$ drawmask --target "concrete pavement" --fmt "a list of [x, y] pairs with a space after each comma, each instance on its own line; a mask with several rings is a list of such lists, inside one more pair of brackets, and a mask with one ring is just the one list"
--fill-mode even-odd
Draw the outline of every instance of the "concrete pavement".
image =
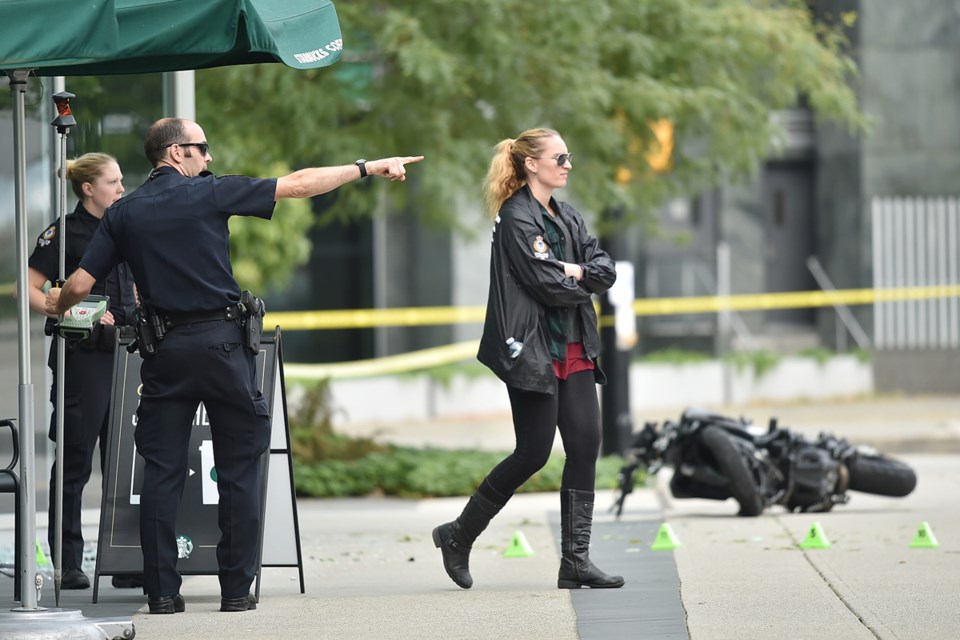
[[[891, 399], [788, 405], [745, 408], [758, 423], [775, 413], [785, 425], [806, 431], [831, 430], [856, 442], [870, 441], [915, 466], [919, 480], [916, 491], [903, 500], [854, 493], [850, 502], [827, 514], [788, 514], [778, 508], [758, 518], [737, 518], [733, 501], [673, 500], [666, 489], [667, 472], [628, 498], [623, 519], [616, 521], [605, 511], [613, 495], [599, 492], [592, 553], [597, 564], [628, 579], [626, 588], [613, 591], [562, 591], [555, 588], [558, 561], [559, 507], [556, 494], [517, 494], [478, 541], [471, 559], [475, 588], [462, 591], [446, 577], [429, 535], [433, 526], [456, 516], [465, 501], [461, 498], [411, 501], [379, 498], [298, 501], [307, 593], [300, 594], [296, 569], [264, 568], [259, 610], [230, 615], [218, 612], [219, 596], [215, 577], [187, 577], [183, 585], [188, 611], [170, 617], [142, 614], [142, 595], [113, 589], [103, 577], [97, 606], [90, 603], [91, 592], [64, 592], [64, 608], [79, 607], [87, 617], [131, 615], [139, 638], [413, 638], [691, 638], [695, 640], [793, 638], [951, 639], [960, 637], [960, 510], [956, 509], [960, 465], [955, 430], [960, 413], [960, 398]], [[510, 422], [493, 420], [467, 425], [398, 425], [382, 439], [431, 438], [434, 445], [452, 444], [455, 430], [468, 430], [493, 449], [512, 442]], [[797, 546], [814, 522], [819, 522], [833, 545], [829, 549], [801, 550]], [[669, 522], [683, 545], [671, 552], [649, 549], [662, 522]], [[516, 531], [522, 531], [536, 553], [530, 558], [505, 558], [502, 554]], [[928, 521], [941, 545], [935, 549], [909, 548], [920, 522]], [[12, 518], [1, 516], [0, 545], [12, 538]], [[0, 579], [0, 600], [11, 602], [12, 580]], [[52, 607], [52, 589], [47, 589], [41, 604]], [[637, 419], [676, 417], [670, 413]], [[89, 539], [96, 540], [94, 516]], [[921, 449], [948, 453], [911, 453]]]
[[[826, 514], [789, 514], [777, 509], [755, 519], [731, 518], [734, 504], [694, 500], [666, 500], [664, 515], [685, 545], [674, 552], [690, 637], [697, 639], [824, 638], [945, 639], [960, 637], [960, 512], [957, 507], [959, 457], [955, 455], [910, 454], [900, 458], [915, 466], [919, 479], [916, 491], [902, 500], [851, 492], [851, 502]], [[831, 548], [802, 550], [797, 547], [814, 523], [819, 522], [831, 543]], [[922, 521], [927, 521], [941, 544], [937, 549], [909, 548]]]

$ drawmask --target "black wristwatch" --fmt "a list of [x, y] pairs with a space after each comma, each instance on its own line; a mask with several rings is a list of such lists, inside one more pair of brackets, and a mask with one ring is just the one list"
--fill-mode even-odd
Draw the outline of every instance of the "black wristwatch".
[[361, 179], [366, 178], [368, 174], [365, 166], [366, 160], [364, 159], [359, 159], [355, 161], [355, 165], [359, 168], [360, 174]]

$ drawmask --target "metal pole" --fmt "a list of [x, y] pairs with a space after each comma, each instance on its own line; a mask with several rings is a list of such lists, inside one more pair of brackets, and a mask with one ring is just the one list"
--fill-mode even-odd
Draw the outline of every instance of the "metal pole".
[[[731, 311], [727, 307], [718, 312], [718, 333], [720, 346], [718, 355], [721, 359], [722, 364], [723, 392], [723, 402], [726, 406], [733, 402], [733, 366], [729, 356], [732, 351], [731, 326]], [[724, 241], [719, 241], [716, 249], [717, 271], [717, 297], [727, 298], [731, 292], [731, 279], [730, 248], [728, 243]]]
[[[601, 326], [601, 365], [607, 377], [607, 384], [601, 388], [601, 397], [602, 455], [625, 455], [628, 449], [633, 429], [630, 401], [629, 374], [631, 355], [632, 350], [621, 350], [617, 343], [616, 328], [612, 321]], [[613, 260], [627, 259], [629, 253], [623, 228], [606, 234], [602, 241], [603, 247]], [[601, 318], [611, 318], [615, 310], [608, 294], [601, 296]], [[608, 211], [608, 220], [617, 221], [622, 218], [622, 211]]]
[[164, 116], [175, 117], [193, 121], [196, 120], [195, 97], [195, 69], [162, 73]]
[[21, 295], [17, 295], [19, 350], [19, 381], [18, 396], [20, 423], [19, 433], [21, 498], [19, 515], [20, 552], [21, 610], [36, 609], [42, 577], [37, 574], [35, 546], [29, 543], [36, 540], [35, 451], [34, 398], [30, 354], [30, 325], [27, 262], [27, 229], [25, 195], [26, 185], [25, 94], [29, 70], [8, 71], [13, 105], [15, 187], [17, 286]]
[[[65, 395], [65, 365], [66, 341], [59, 333], [53, 338], [57, 341], [56, 408], [56, 457], [54, 527], [54, 550], [53, 548], [55, 601], [59, 608], [62, 579], [63, 470], [64, 452], [64, 417]], [[58, 111], [58, 116], [52, 123], [57, 129], [59, 136], [59, 180], [58, 217], [60, 221], [59, 250], [59, 279], [58, 286], [62, 286], [66, 278], [66, 265], [65, 261], [66, 245], [66, 214], [67, 192], [66, 159], [67, 136], [69, 132], [69, 127], [76, 124], [69, 107], [69, 101], [73, 94], [61, 92], [53, 95]], [[58, 320], [64, 320], [62, 314]]]
[[[838, 324], [837, 336], [841, 336], [841, 323], [855, 340], [859, 348], [866, 350], [872, 349], [872, 342], [855, 318], [847, 305], [841, 302], [834, 302], [833, 305], [837, 314]], [[827, 292], [836, 291], [836, 288], [816, 256], [808, 256], [806, 263], [809, 270], [822, 290]], [[846, 351], [846, 337], [844, 331], [843, 350]], [[838, 343], [838, 351], [840, 346]]]

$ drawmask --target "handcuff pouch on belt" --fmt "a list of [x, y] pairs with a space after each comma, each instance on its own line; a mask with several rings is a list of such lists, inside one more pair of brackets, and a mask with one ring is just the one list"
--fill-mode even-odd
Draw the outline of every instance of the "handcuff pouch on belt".
[[136, 308], [135, 315], [134, 331], [136, 339], [127, 348], [130, 353], [138, 349], [143, 359], [151, 359], [157, 355], [159, 348], [159, 344], [163, 339], [166, 333], [165, 323], [160, 315], [152, 312], [143, 306]]
[[243, 330], [243, 343], [254, 355], [259, 352], [263, 326], [263, 318], [265, 314], [265, 305], [262, 299], [256, 297], [249, 290], [243, 290], [240, 299], [241, 318]]

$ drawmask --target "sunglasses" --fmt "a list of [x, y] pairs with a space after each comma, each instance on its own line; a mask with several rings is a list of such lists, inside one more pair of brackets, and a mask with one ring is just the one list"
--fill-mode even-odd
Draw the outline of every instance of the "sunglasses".
[[[551, 159], [555, 159], [558, 167], [562, 167], [567, 164], [568, 160], [572, 165], [572, 159], [573, 153], [562, 153], [555, 156], [551, 156]], [[541, 160], [542, 158], [536, 158]]]
[[196, 147], [202, 156], [206, 156], [208, 152], [209, 148], [209, 143], [205, 142], [195, 143], [173, 143], [169, 144], [164, 147], [165, 148], [175, 145], [182, 147]]

